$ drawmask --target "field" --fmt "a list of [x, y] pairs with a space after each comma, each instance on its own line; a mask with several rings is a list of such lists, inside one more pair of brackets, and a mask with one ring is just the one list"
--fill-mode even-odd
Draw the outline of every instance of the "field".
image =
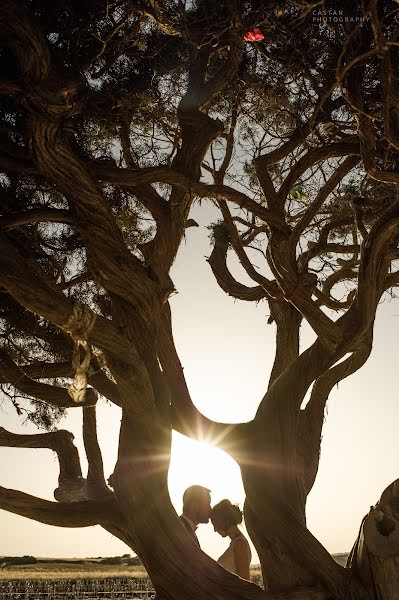
[[48, 562], [39, 562], [33, 565], [12, 565], [5, 567], [0, 570], [0, 580], [25, 580], [44, 579], [48, 580], [63, 579], [119, 579], [124, 578], [143, 579], [147, 579], [147, 573], [143, 567], [139, 567], [122, 565], [105, 565], [98, 563], [91, 562], [81, 563], [75, 563], [69, 560], [65, 560], [65, 562], [56, 563]]
[[[144, 600], [150, 599], [154, 592], [151, 582], [143, 566], [101, 564], [101, 559], [42, 559], [35, 564], [5, 566], [0, 571], [0, 600]], [[251, 579], [259, 585], [263, 585], [259, 565], [254, 565], [251, 569]], [[333, 557], [341, 564], [345, 564], [347, 554], [340, 554]]]
[[[151, 598], [154, 592], [151, 582], [142, 566], [114, 565], [101, 564], [100, 560], [88, 559], [62, 559], [52, 560], [38, 559], [37, 564], [21, 565], [12, 565], [4, 567], [0, 570], [0, 600], [129, 600], [146, 600]], [[251, 573], [253, 579], [256, 583], [261, 584], [259, 567], [254, 566]]]
[[[12, 565], [4, 567], [0, 570], [0, 580], [28, 580], [41, 579], [45, 580], [68, 579], [123, 579], [127, 578], [132, 579], [147, 579], [147, 573], [143, 566], [130, 566], [125, 564], [117, 565], [101, 564], [99, 559], [50, 559], [40, 558], [36, 564], [18, 565]], [[343, 553], [334, 555], [335, 560], [344, 567], [348, 554]], [[260, 576], [260, 569], [258, 565], [251, 566], [251, 575], [256, 579]]]
[[[38, 563], [31, 565], [11, 565], [3, 568], [0, 572], [0, 600], [139, 600], [146, 600], [151, 598], [154, 592], [152, 584], [143, 567], [122, 565], [105, 565], [97, 561], [76, 561], [72, 559], [54, 562], [40, 559]], [[256, 583], [261, 584], [259, 567], [253, 567], [251, 575]]]

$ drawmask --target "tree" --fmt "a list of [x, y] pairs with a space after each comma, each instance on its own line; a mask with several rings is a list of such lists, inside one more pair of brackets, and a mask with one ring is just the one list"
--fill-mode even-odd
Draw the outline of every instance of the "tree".
[[[221, 599], [390, 599], [398, 594], [398, 485], [394, 481], [363, 521], [346, 569], [339, 566], [306, 528], [306, 498], [316, 478], [325, 405], [332, 387], [364, 365], [371, 351], [374, 320], [379, 299], [399, 283], [398, 151], [399, 143], [397, 3], [358, 2], [335, 23], [334, 11], [345, 11], [343, 3], [312, 5], [299, 1], [275, 3], [239, 0], [215, 4], [207, 0], [190, 3], [154, 0], [71, 3], [5, 0], [2, 4], [1, 162], [2, 208], [0, 245], [2, 336], [0, 367], [3, 389], [19, 411], [18, 394], [31, 400], [30, 418], [49, 430], [35, 435], [18, 435], [0, 430], [1, 445], [55, 449], [61, 466], [55, 503], [0, 487], [0, 508], [47, 523], [69, 527], [100, 524], [130, 546], [140, 557], [159, 593], [166, 599], [211, 597]], [[194, 407], [174, 344], [168, 299], [174, 288], [169, 272], [187, 227], [195, 225], [188, 215], [196, 198], [218, 205], [222, 218], [212, 226], [213, 249], [209, 262], [218, 284], [229, 294], [244, 301], [267, 302], [276, 328], [276, 355], [267, 390], [253, 421], [235, 425], [211, 422]], [[240, 465], [246, 494], [245, 519], [261, 561], [267, 592], [226, 572], [192, 544], [169, 501], [167, 478], [172, 428], [194, 438], [212, 434]], [[118, 461], [109, 487], [105, 482], [96, 432], [95, 409], [98, 393], [122, 408]], [[84, 441], [89, 464], [88, 477], [83, 479], [78, 455], [69, 432], [52, 429], [64, 409], [82, 407]], [[239, 283], [227, 265], [228, 254], [234, 252], [255, 286]], [[308, 349], [300, 350], [299, 331], [303, 319], [313, 328], [317, 339]], [[264, 32], [263, 41], [244, 42], [255, 26]], [[305, 395], [312, 385], [310, 401], [301, 409]], [[262, 268], [255, 267], [254, 254], [264, 260]]]

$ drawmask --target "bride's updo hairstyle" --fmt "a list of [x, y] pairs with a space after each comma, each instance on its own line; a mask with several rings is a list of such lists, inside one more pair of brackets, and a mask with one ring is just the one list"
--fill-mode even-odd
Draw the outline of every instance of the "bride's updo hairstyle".
[[242, 517], [242, 512], [238, 506], [232, 504], [229, 499], [224, 499], [218, 503], [212, 509], [210, 517], [212, 521], [216, 518], [219, 522], [223, 522], [225, 528], [229, 527], [233, 525], [237, 525], [241, 524], [243, 516]]

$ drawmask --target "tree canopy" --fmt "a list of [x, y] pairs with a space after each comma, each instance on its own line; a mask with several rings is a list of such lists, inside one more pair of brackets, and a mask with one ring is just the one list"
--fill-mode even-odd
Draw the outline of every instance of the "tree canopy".
[[[1, 7], [0, 94], [0, 227], [1, 313], [0, 374], [2, 390], [17, 409], [46, 432], [21, 436], [0, 428], [1, 446], [46, 447], [58, 452], [60, 476], [54, 504], [15, 490], [0, 489], [0, 508], [54, 525], [79, 526], [99, 523], [128, 544], [140, 557], [163, 598], [350, 598], [392, 598], [391, 590], [398, 590], [398, 542], [390, 536], [399, 518], [397, 484], [390, 485], [363, 524], [347, 569], [340, 568], [306, 528], [306, 499], [317, 475], [325, 404], [333, 385], [362, 367], [371, 352], [375, 314], [383, 293], [394, 293], [399, 281], [399, 162], [399, 57], [398, 2], [307, 2], [140, 0], [91, 1], [4, 0]], [[213, 249], [208, 261], [216, 282], [231, 297], [250, 302], [267, 302], [276, 328], [276, 354], [267, 389], [253, 421], [243, 424], [214, 423], [193, 405], [174, 343], [169, 298], [175, 287], [169, 273], [187, 228], [197, 226], [189, 211], [197, 200], [218, 206], [221, 218], [210, 226]], [[245, 519], [261, 560], [267, 592], [236, 578], [192, 547], [169, 501], [167, 478], [172, 428], [194, 438], [210, 430], [241, 467], [246, 496]], [[118, 460], [110, 487], [105, 481], [96, 433], [95, 405], [100, 395], [122, 408], [122, 420]], [[70, 432], [55, 429], [65, 409], [83, 408], [83, 434], [90, 469], [85, 479]], [[303, 320], [315, 331], [316, 341], [307, 349], [300, 348], [299, 333]], [[241, 283], [229, 266], [234, 253], [253, 285]], [[305, 394], [313, 385], [309, 402], [301, 409]]]

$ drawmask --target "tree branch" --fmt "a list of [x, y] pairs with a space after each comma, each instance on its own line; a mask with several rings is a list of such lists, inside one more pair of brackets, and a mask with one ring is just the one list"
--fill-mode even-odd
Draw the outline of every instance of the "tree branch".
[[[29, 378], [18, 366], [4, 350], [0, 348], [0, 377], [28, 396], [32, 396], [54, 406], [71, 408], [72, 407], [82, 406], [82, 403], [77, 404], [70, 396], [67, 389], [39, 382]], [[86, 393], [84, 399], [84, 405], [93, 406], [97, 403], [97, 394], [89, 388]]]
[[217, 445], [229, 452], [234, 452], [232, 442], [239, 429], [239, 424], [226, 424], [214, 422], [206, 417], [196, 408], [191, 399], [180, 361], [174, 343], [172, 331], [171, 315], [169, 305], [165, 305], [162, 315], [162, 321], [159, 334], [158, 352], [163, 372], [170, 390], [172, 399], [172, 423], [175, 430], [194, 439], [215, 441]]
[[144, 14], [151, 19], [162, 32], [170, 36], [182, 36], [182, 29], [180, 24], [173, 20], [168, 17], [167, 12], [163, 3], [159, 0], [148, 0], [145, 4], [145, 9]]
[[7, 230], [26, 225], [38, 222], [55, 222], [72, 224], [74, 222], [71, 213], [67, 210], [48, 208], [50, 209], [37, 209], [27, 210], [20, 214], [0, 216], [0, 226]]
[[112, 380], [108, 378], [104, 370], [100, 369], [98, 363], [92, 361], [93, 368], [96, 369], [96, 363], [99, 369], [92, 372], [90, 368], [88, 374], [88, 379], [93, 388], [97, 390], [99, 394], [100, 394], [109, 400], [117, 406], [121, 406], [122, 404], [119, 392], [118, 387]]
[[283, 300], [277, 300], [270, 297], [268, 300], [271, 316], [276, 324], [276, 346], [275, 357], [272, 370], [269, 381], [269, 387], [299, 355], [299, 331], [302, 318], [301, 314], [295, 307]]
[[317, 283], [317, 276], [307, 273], [299, 274], [294, 256], [292, 252], [287, 252], [287, 247], [290, 241], [272, 239], [268, 247], [269, 264], [286, 299], [297, 308], [308, 322], [312, 328], [324, 343], [332, 347], [336, 347], [341, 338], [341, 333], [339, 328], [317, 305], [311, 298]]
[[[339, 97], [334, 100], [329, 99], [328, 102], [324, 104], [324, 111], [317, 111], [317, 119], [314, 114], [305, 123], [301, 123], [292, 133], [288, 141], [270, 152], [259, 157], [257, 161], [260, 169], [265, 170], [269, 167], [279, 162], [285, 158], [298, 147], [304, 144], [307, 138], [312, 132], [316, 124], [330, 118], [331, 112], [337, 109], [345, 103], [342, 97]], [[330, 83], [327, 88], [331, 88]], [[323, 93], [321, 89], [319, 93]]]
[[368, 514], [363, 519], [357, 539], [348, 558], [347, 565], [352, 571], [365, 585], [369, 589], [378, 589], [379, 593], [388, 598], [396, 587], [398, 582], [397, 567], [399, 552], [399, 480], [395, 480], [385, 489], [376, 505], [372, 506]]
[[229, 209], [226, 203], [218, 202], [220, 210], [221, 210], [226, 228], [229, 236], [229, 240], [242, 266], [250, 278], [261, 286], [270, 296], [275, 297], [278, 293], [278, 288], [275, 282], [269, 280], [258, 272], [254, 267], [252, 263], [249, 259], [246, 253]]
[[[27, 95], [26, 109], [30, 115], [30, 127], [32, 156], [41, 173], [51, 181], [67, 198], [79, 232], [86, 246], [88, 265], [96, 280], [101, 282], [106, 289], [140, 306], [142, 312], [151, 322], [151, 309], [157, 287], [137, 257], [130, 252], [99, 185], [85, 165], [72, 151], [65, 132], [64, 121], [81, 111], [83, 99], [81, 79], [77, 77], [73, 79], [57, 73], [56, 66], [51, 63], [51, 56], [46, 39], [25, 8], [7, 1], [4, 8], [5, 24], [5, 38], [14, 54]], [[51, 82], [47, 77], [51, 68], [52, 72]], [[41, 82], [40, 86], [31, 84]]]
[[240, 207], [249, 211], [277, 229], [282, 228], [281, 221], [277, 219], [272, 211], [266, 208], [242, 192], [226, 185], [211, 184], [195, 181], [182, 173], [174, 169], [166, 167], [150, 167], [136, 170], [124, 169], [100, 165], [92, 167], [100, 179], [113, 183], [118, 183], [125, 187], [135, 187], [145, 183], [165, 183], [192, 194], [192, 197], [210, 198], [222, 201], [229, 201]]
[[[164, 219], [168, 210], [168, 205], [163, 199], [149, 183], [146, 182], [136, 186], [134, 192], [135, 194], [143, 205], [151, 214], [157, 223]], [[138, 170], [138, 166], [135, 162], [132, 155], [130, 137], [130, 117], [128, 116], [122, 120], [120, 131], [120, 137], [123, 154], [123, 157], [128, 168], [134, 172]]]
[[[371, 229], [365, 242], [359, 266], [358, 285], [358, 292], [354, 303], [352, 307], [357, 316], [357, 322], [360, 327], [360, 333], [366, 331], [374, 319], [375, 313], [380, 296], [384, 290], [387, 273], [390, 263], [389, 250], [396, 249], [399, 242], [399, 201], [387, 208]], [[347, 314], [348, 318], [353, 316], [350, 309]]]
[[[353, 213], [349, 215], [332, 219], [323, 226], [320, 232], [317, 242], [308, 244], [308, 250], [302, 253], [298, 259], [298, 263], [301, 271], [305, 271], [309, 262], [314, 258], [319, 255], [319, 249], [322, 250], [328, 246], [328, 238], [330, 234], [335, 228], [339, 228], [353, 223]], [[333, 252], [341, 252], [337, 249], [332, 249]]]
[[329, 395], [334, 386], [360, 369], [365, 363], [370, 355], [372, 348], [372, 329], [370, 329], [369, 335], [359, 347], [351, 356], [326, 372], [315, 381], [309, 402], [304, 410], [300, 411], [299, 428], [299, 442], [298, 453], [303, 471], [307, 494], [312, 489], [317, 473], [320, 455], [320, 447], [325, 408]]
[[87, 486], [88, 492], [88, 497], [93, 499], [104, 493], [112, 494], [106, 484], [104, 476], [103, 463], [101, 452], [97, 436], [96, 407], [83, 407], [83, 438], [85, 450], [88, 462]]
[[[77, 228], [85, 244], [89, 269], [95, 278], [99, 282], [109, 291], [131, 302], [136, 302], [150, 321], [149, 307], [152, 306], [157, 287], [154, 281], [150, 279], [143, 265], [128, 249], [123, 239], [122, 234], [104, 198], [100, 187], [82, 163], [76, 158], [65, 140], [59, 127], [50, 122], [45, 123], [41, 120], [33, 120], [33, 148], [36, 161], [40, 169], [57, 187], [65, 196], [70, 204]], [[70, 173], [74, 173], [73, 179]]]
[[302, 216], [299, 222], [295, 225], [291, 237], [291, 245], [295, 247], [299, 240], [301, 235], [310, 224], [319, 211], [325, 201], [334, 190], [339, 183], [355, 166], [359, 160], [357, 156], [348, 156], [342, 163], [333, 173], [324, 185], [320, 189], [314, 201], [307, 209]]
[[238, 116], [238, 111], [235, 106], [232, 111], [229, 130], [227, 137], [225, 154], [221, 165], [219, 170], [215, 174], [215, 182], [218, 184], [223, 184], [224, 179], [232, 157], [234, 148], [234, 137], [235, 129], [237, 124]]
[[315, 148], [307, 151], [305, 155], [298, 160], [288, 174], [280, 187], [278, 194], [282, 201], [287, 197], [290, 191], [301, 176], [306, 171], [317, 164], [330, 158], [349, 155], [360, 155], [360, 148], [359, 144], [353, 141], [343, 141], [326, 145], [319, 148]]
[[[25, 375], [31, 379], [38, 379], [69, 378], [73, 376], [74, 372], [70, 361], [57, 363], [49, 363], [45, 361], [35, 361], [37, 362], [22, 365], [18, 365], [18, 367]], [[1, 383], [11, 383], [9, 380], [2, 377], [0, 380]]]
[[82, 476], [78, 452], [73, 442], [74, 437], [73, 434], [65, 430], [59, 430], [51, 432], [35, 434], [16, 434], [8, 431], [0, 426], [0, 446], [20, 448], [47, 448], [56, 452], [58, 457], [60, 468], [59, 480], [77, 479]]
[[110, 527], [120, 523], [123, 519], [117, 507], [117, 502], [113, 499], [109, 499], [102, 501], [89, 501], [66, 503], [51, 502], [19, 491], [0, 487], [0, 508], [9, 512], [32, 519], [45, 524], [61, 527], [86, 527], [99, 524], [103, 526]]
[[349, 293], [346, 302], [342, 303], [333, 298], [331, 294], [331, 291], [334, 286], [346, 280], [353, 280], [357, 278], [359, 274], [352, 268], [351, 264], [345, 265], [327, 277], [323, 283], [322, 292], [315, 290], [316, 297], [320, 300], [319, 304], [325, 304], [326, 299], [330, 307], [335, 309], [340, 308], [344, 308], [347, 303], [350, 305], [354, 297], [355, 290]]
[[231, 274], [226, 263], [227, 252], [229, 245], [228, 239], [223, 240], [216, 240], [211, 254], [208, 260], [210, 266], [219, 286], [232, 297], [247, 301], [259, 301], [265, 298], [267, 294], [265, 290], [262, 286], [250, 287], [244, 285], [238, 282]]
[[[50, 287], [46, 282], [30, 269], [26, 270], [26, 263], [23, 258], [9, 241], [5, 235], [0, 234], [0, 271], [2, 275], [2, 284], [14, 299], [29, 310], [41, 316], [62, 329], [66, 326], [70, 317], [73, 313], [75, 304], [73, 300], [66, 297], [54, 287]], [[117, 354], [123, 353], [125, 361], [130, 364], [139, 364], [141, 361], [133, 346], [116, 328], [111, 321], [98, 314], [89, 335], [89, 341], [102, 350]]]
[[[17, 366], [29, 379], [34, 379], [74, 378], [74, 371], [70, 361], [61, 363], [48, 363], [44, 361], [38, 361], [34, 363]], [[87, 375], [90, 383], [97, 392], [118, 406], [121, 406], [121, 402], [118, 389], [116, 385], [112, 380], [108, 378], [105, 372], [101, 367], [97, 359], [93, 357], [91, 361], [89, 370]], [[9, 378], [2, 375], [0, 369], [0, 383], [12, 383]]]

